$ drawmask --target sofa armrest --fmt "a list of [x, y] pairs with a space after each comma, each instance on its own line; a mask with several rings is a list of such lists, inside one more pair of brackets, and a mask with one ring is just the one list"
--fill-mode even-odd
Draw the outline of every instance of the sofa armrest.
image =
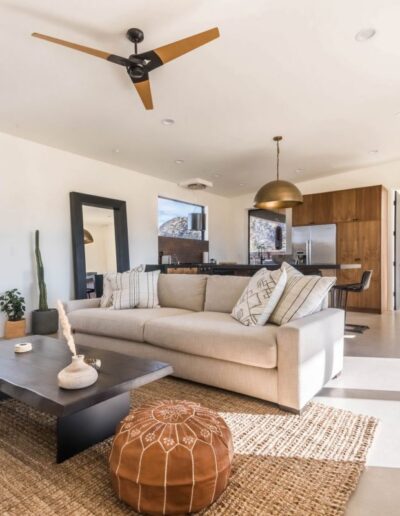
[[278, 363], [278, 404], [299, 412], [319, 391], [328, 381], [342, 370], [343, 364], [343, 355], [345, 316], [344, 311], [338, 309], [328, 308], [317, 313], [284, 325], [278, 330], [277, 339]]
[[92, 298], [88, 299], [84, 299], [72, 300], [65, 302], [64, 303], [65, 310], [67, 314], [73, 311], [88, 308], [96, 308], [100, 307], [100, 298]]

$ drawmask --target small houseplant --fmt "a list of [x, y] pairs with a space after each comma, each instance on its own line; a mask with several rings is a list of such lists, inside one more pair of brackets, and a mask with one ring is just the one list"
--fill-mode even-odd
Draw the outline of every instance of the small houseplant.
[[56, 309], [49, 309], [47, 298], [47, 290], [44, 275], [44, 270], [39, 243], [39, 230], [35, 230], [35, 252], [37, 271], [37, 276], [39, 291], [39, 308], [32, 312], [32, 334], [46, 335], [56, 333], [58, 329], [58, 313]]
[[7, 291], [0, 297], [0, 311], [6, 314], [8, 320], [6, 322], [4, 335], [6, 339], [21, 337], [25, 335], [26, 329], [26, 320], [24, 319], [25, 307], [25, 300], [22, 296], [19, 290], [15, 288]]

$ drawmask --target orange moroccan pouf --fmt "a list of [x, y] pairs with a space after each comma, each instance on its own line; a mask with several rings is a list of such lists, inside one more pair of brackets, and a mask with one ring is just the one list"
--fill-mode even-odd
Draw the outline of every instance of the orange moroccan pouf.
[[132, 411], [119, 425], [113, 443], [110, 459], [110, 466], [113, 486], [119, 498], [133, 507], [136, 511], [151, 514], [178, 514], [196, 512], [214, 502], [227, 486], [233, 454], [233, 447], [231, 433], [225, 422], [217, 413], [198, 404], [186, 401], [169, 400], [150, 403]]

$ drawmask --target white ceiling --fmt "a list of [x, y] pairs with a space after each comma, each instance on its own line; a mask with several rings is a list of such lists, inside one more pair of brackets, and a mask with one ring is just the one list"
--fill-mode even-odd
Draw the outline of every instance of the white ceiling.
[[[272, 136], [282, 133], [282, 176], [294, 180], [302, 180], [400, 158], [400, 98], [400, 0], [113, 0], [0, 0], [0, 130], [52, 146], [177, 182], [190, 177], [201, 177], [214, 181], [214, 193], [231, 196], [256, 190], [261, 184], [273, 178], [275, 157]], [[123, 36], [129, 27], [140, 27], [145, 33], [145, 40], [138, 51], [145, 51], [215, 26], [220, 28], [221, 38], [152, 72], [151, 77], [155, 111], [145, 111], [123, 67], [65, 48], [30, 37], [31, 32], [36, 31], [125, 56], [133, 53], [133, 45]], [[376, 28], [376, 37], [366, 42], [355, 42], [355, 33], [366, 27]], [[166, 117], [176, 119], [176, 124], [168, 128], [159, 122]], [[180, 165], [174, 164], [176, 159], [186, 160]]]

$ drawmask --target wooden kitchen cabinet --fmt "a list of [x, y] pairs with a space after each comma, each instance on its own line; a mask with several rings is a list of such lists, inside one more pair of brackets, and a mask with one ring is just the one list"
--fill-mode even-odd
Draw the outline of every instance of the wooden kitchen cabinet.
[[328, 224], [332, 223], [333, 217], [333, 197], [331, 192], [326, 192], [328, 193], [313, 194], [312, 197], [313, 220], [314, 224]]
[[313, 199], [313, 195], [303, 195], [303, 204], [297, 206], [292, 209], [292, 225], [295, 226], [309, 225], [314, 224]]
[[371, 186], [373, 187], [368, 187], [356, 189], [356, 216], [357, 220], [363, 221], [372, 220], [381, 220], [381, 208], [382, 204], [381, 200], [382, 194], [382, 186]]
[[363, 271], [369, 270], [373, 270], [371, 283], [369, 289], [361, 293], [357, 293], [349, 294], [348, 301], [348, 310], [354, 310], [380, 312], [386, 309], [387, 301], [385, 297], [386, 288], [382, 288], [387, 280], [385, 272], [387, 256], [385, 248], [381, 245], [382, 239], [382, 223], [378, 220], [373, 220], [369, 221], [342, 222], [337, 224], [337, 259], [338, 263], [360, 263], [362, 269], [339, 271], [337, 284], [343, 284], [356, 283], [360, 282]]
[[349, 295], [348, 305], [349, 309], [364, 311], [381, 312], [387, 309], [387, 294], [388, 284], [387, 273], [388, 247], [387, 210], [387, 191], [380, 185], [368, 187], [358, 188], [308, 195], [304, 195], [304, 204], [293, 208], [292, 217], [293, 226], [297, 226], [317, 224], [337, 224], [337, 263], [361, 263], [361, 269], [346, 270], [338, 271], [338, 284], [358, 283], [364, 270], [373, 270], [370, 288], [362, 293]]
[[346, 190], [336, 191], [331, 193], [332, 197], [332, 201], [333, 219], [334, 222], [347, 222], [356, 221], [357, 219], [356, 206], [357, 208], [357, 196], [356, 189]]

